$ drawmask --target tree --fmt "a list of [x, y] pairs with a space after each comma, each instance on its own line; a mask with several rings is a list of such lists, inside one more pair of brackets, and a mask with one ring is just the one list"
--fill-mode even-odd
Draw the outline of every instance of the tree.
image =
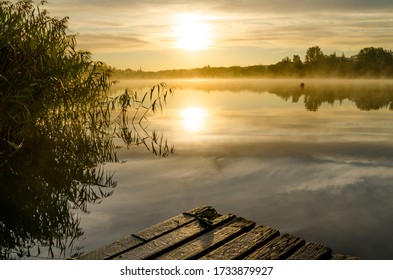
[[294, 73], [298, 76], [302, 76], [303, 74], [303, 66], [304, 66], [299, 55], [293, 55], [293, 67], [295, 72], [297, 73]]
[[360, 75], [386, 76], [389, 76], [393, 74], [393, 53], [380, 47], [378, 48], [373, 47], [364, 48], [360, 50], [356, 58], [356, 68]]
[[309, 64], [316, 64], [322, 62], [324, 59], [324, 55], [319, 46], [313, 46], [315, 47], [311, 47], [307, 50], [305, 58], [305, 62]]
[[324, 74], [324, 69], [321, 69], [324, 67], [325, 57], [319, 46], [315, 46], [309, 48], [306, 53], [305, 60], [306, 71], [310, 73], [310, 74], [314, 76], [317, 75]]
[[293, 55], [293, 62], [297, 65], [302, 65], [303, 64], [299, 55]]

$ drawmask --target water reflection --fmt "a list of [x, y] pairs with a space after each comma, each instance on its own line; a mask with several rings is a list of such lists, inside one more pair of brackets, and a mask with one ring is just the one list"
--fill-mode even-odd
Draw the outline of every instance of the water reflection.
[[[189, 83], [182, 81], [170, 81], [177, 92], [164, 114], [168, 122], [165, 126], [171, 133], [171, 138], [176, 146], [176, 155], [159, 161], [144, 157], [128, 162], [115, 172], [119, 179], [116, 193], [85, 219], [85, 225], [91, 234], [85, 244], [92, 250], [132, 232], [137, 231], [195, 206], [211, 203], [222, 213], [232, 212], [260, 223], [274, 226], [285, 232], [289, 232], [303, 237], [307, 240], [328, 244], [334, 251], [357, 255], [364, 259], [393, 258], [393, 247], [385, 244], [393, 244], [392, 219], [393, 180], [392, 175], [393, 149], [392, 138], [393, 134], [392, 115], [389, 104], [393, 87], [393, 83], [350, 81], [346, 84], [342, 82], [305, 80], [305, 90], [299, 90], [299, 81], [247, 81], [243, 80], [229, 81], [214, 80]], [[184, 122], [180, 112], [190, 106], [198, 106], [208, 112], [202, 133], [185, 133]], [[119, 235], [113, 237], [114, 228]], [[131, 179], [134, 185], [128, 186]], [[126, 213], [135, 213], [132, 217]]]
[[74, 104], [72, 109], [61, 107], [54, 108], [47, 114], [42, 114], [38, 123], [30, 130], [21, 147], [14, 154], [7, 156], [0, 150], [0, 259], [31, 257], [42, 257], [63, 258], [83, 253], [82, 249], [74, 246], [74, 242], [84, 234], [80, 222], [80, 216], [88, 211], [88, 204], [97, 204], [112, 194], [116, 184], [112, 173], [105, 170], [105, 165], [110, 162], [119, 162], [117, 152], [119, 148], [118, 143], [128, 146], [142, 145], [155, 154], [164, 156], [172, 151], [163, 136], [150, 129], [148, 130], [144, 121], [154, 106], [163, 106], [167, 91], [161, 84], [158, 91], [151, 90], [141, 98], [134, 93], [128, 91], [113, 100], [92, 100], [99, 103]]
[[272, 92], [287, 101], [291, 100], [291, 101], [296, 103], [302, 101], [306, 109], [312, 111], [316, 111], [324, 104], [329, 104], [332, 106], [337, 102], [340, 104], [346, 100], [348, 100], [356, 104], [357, 108], [367, 111], [387, 108], [393, 111], [393, 87], [388, 87], [381, 85], [370, 87], [370, 85], [365, 86], [361, 84], [343, 84], [340, 83], [336, 84], [328, 84], [324, 86], [318, 85], [312, 85], [303, 90], [295, 91], [289, 91], [285, 89], [277, 88]]
[[181, 115], [183, 126], [187, 131], [194, 132], [198, 132], [204, 129], [206, 121], [207, 115], [207, 113], [205, 109], [200, 107], [189, 107], [182, 110], [181, 111]]
[[[0, 210], [0, 242], [1, 258], [11, 258], [35, 255], [39, 256], [41, 251], [47, 251], [50, 256], [61, 255], [68, 249], [72, 253], [72, 244], [74, 240], [82, 236], [83, 232], [79, 225], [78, 211], [87, 211], [87, 203], [98, 203], [104, 198], [111, 194], [116, 184], [112, 179], [112, 175], [104, 172], [101, 163], [112, 159], [112, 147], [105, 147], [108, 142], [97, 143], [88, 138], [86, 134], [69, 131], [65, 133], [56, 134], [46, 129], [37, 133], [20, 152], [10, 159], [0, 172], [1, 183]], [[104, 145], [97, 150], [97, 145]]]
[[[160, 160], [125, 149], [118, 149], [105, 130], [95, 130], [82, 119], [78, 122], [68, 122], [69, 118], [53, 118], [33, 134], [23, 149], [0, 169], [0, 238], [1, 256], [38, 254], [38, 244], [54, 254], [56, 249], [80, 252], [73, 241], [83, 235], [87, 239], [75, 244], [87, 247], [86, 251], [101, 247], [125, 235], [139, 230], [198, 205], [210, 203], [222, 212], [233, 212], [263, 224], [268, 224], [299, 235], [309, 240], [328, 244], [337, 250], [367, 258], [393, 258], [393, 248], [384, 248], [382, 243], [393, 245], [391, 220], [393, 192], [391, 171], [393, 159], [391, 111], [393, 83], [365, 82], [346, 83], [305, 81], [305, 90], [299, 90], [299, 81], [214, 81], [191, 83], [168, 81], [176, 90], [175, 97], [165, 109], [163, 119], [173, 113], [163, 125], [170, 133], [177, 150], [176, 156]], [[135, 143], [135, 129], [120, 126], [117, 135], [131, 145]], [[119, 158], [131, 159], [120, 166], [106, 163], [115, 161]], [[184, 130], [202, 134], [197, 137], [184, 137]], [[143, 144], [153, 151], [158, 149], [147, 141]], [[87, 208], [87, 204], [101, 202], [105, 198], [105, 203]], [[138, 88], [134, 81], [129, 85], [119, 83], [125, 87]], [[384, 240], [375, 248], [371, 240]], [[117, 173], [108, 172], [103, 168], [109, 166]], [[91, 211], [90, 215], [80, 218], [84, 211]], [[159, 143], [159, 136], [149, 138]], [[355, 245], [351, 245], [351, 240], [359, 240]], [[139, 136], [147, 136], [140, 129]], [[148, 86], [155, 82], [143, 81]]]
[[223, 79], [213, 80], [206, 79], [191, 82], [186, 80], [176, 80], [170, 82], [179, 91], [184, 91], [188, 89], [199, 90], [203, 92], [223, 92], [242, 93], [251, 92], [259, 94], [264, 94], [268, 93], [276, 95], [280, 97], [286, 101], [295, 103], [302, 102], [307, 110], [314, 111], [318, 110], [323, 104], [333, 105], [337, 103], [340, 104], [345, 101], [349, 101], [355, 104], [361, 110], [376, 110], [386, 108], [393, 110], [393, 82], [390, 80], [318, 80], [313, 79], [309, 80], [302, 80], [306, 85], [303, 89], [299, 88], [299, 80], [282, 80], [278, 79], [274, 80], [256, 79], [237, 79], [227, 80]]

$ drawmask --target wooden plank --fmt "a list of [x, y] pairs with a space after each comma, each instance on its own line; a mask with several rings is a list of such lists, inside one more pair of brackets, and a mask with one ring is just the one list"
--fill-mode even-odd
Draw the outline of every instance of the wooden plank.
[[267, 243], [266, 245], [257, 250], [246, 258], [247, 259], [258, 260], [256, 259], [265, 260], [273, 260], [286, 259], [295, 252], [299, 249], [305, 244], [304, 240], [298, 237], [287, 234], [283, 234]]
[[111, 244], [88, 253], [80, 257], [79, 259], [89, 260], [110, 259], [118, 255], [127, 250], [129, 250], [141, 244], [145, 241], [147, 241], [167, 233], [196, 220], [199, 217], [206, 217], [215, 218], [219, 216], [214, 208], [210, 206], [202, 206], [188, 211], [166, 220], [158, 224], [154, 225], [135, 234], [126, 237], [112, 243]]
[[191, 210], [184, 213], [176, 216], [160, 223], [152, 226], [147, 229], [141, 231], [134, 235], [143, 239], [146, 241], [167, 233], [175, 229], [188, 223], [193, 221], [198, 218], [206, 218], [213, 219], [219, 216], [214, 208], [210, 206], [203, 206]]
[[302, 247], [301, 248], [287, 259], [292, 260], [327, 260], [331, 258], [331, 256], [332, 250], [326, 246], [324, 245], [313, 242], [309, 242]]
[[251, 253], [256, 249], [260, 247], [279, 235], [279, 231], [273, 228], [266, 226], [260, 225], [248, 232], [243, 234], [235, 239], [225, 244], [213, 251], [202, 257], [201, 259], [208, 260], [238, 260], [243, 258]]
[[359, 258], [354, 256], [347, 255], [341, 254], [334, 254], [331, 259], [332, 260], [359, 260]]
[[209, 226], [197, 220], [175, 230], [168, 233], [143, 244], [114, 258], [115, 259], [130, 259], [128, 260], [137, 259], [150, 259], [155, 258], [167, 252], [175, 247], [179, 246], [187, 242], [192, 239], [197, 237], [204, 233], [213, 229], [235, 218], [236, 216], [232, 214], [229, 214], [218, 217], [211, 221], [211, 225]]
[[84, 260], [99, 260], [108, 259], [121, 252], [130, 248], [132, 248], [139, 245], [143, 243], [144, 241], [132, 235], [126, 237], [112, 243], [111, 244], [88, 253], [80, 257], [79, 258], [79, 259]]
[[157, 258], [157, 259], [170, 260], [193, 259], [197, 259], [207, 253], [213, 250], [222, 244], [238, 236], [244, 232], [251, 230], [255, 226], [255, 222], [250, 221], [240, 217], [239, 217], [228, 223], [224, 224], [224, 225], [206, 233], [199, 237], [190, 241], [187, 243]]
[[121, 239], [109, 245], [81, 256], [80, 259], [162, 259], [215, 259], [219, 260], [242, 259], [289, 259], [293, 260], [310, 259], [356, 260], [360, 258], [341, 254], [332, 255], [331, 249], [326, 246], [312, 242], [305, 244], [304, 239], [286, 234], [280, 235], [279, 231], [273, 228], [265, 226], [258, 226], [254, 228], [255, 223], [231, 214], [221, 216], [212, 206], [203, 206], [188, 211], [134, 234]]
[[184, 213], [187, 214], [192, 215], [200, 217], [205, 218], [212, 220], [220, 216], [214, 208], [210, 206], [202, 206], [193, 209], [186, 212]]

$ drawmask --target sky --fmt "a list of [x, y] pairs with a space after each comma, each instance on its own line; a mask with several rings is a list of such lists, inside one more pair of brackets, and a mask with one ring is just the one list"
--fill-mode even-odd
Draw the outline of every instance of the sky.
[[389, 50], [393, 49], [393, 0], [387, 0], [237, 0], [169, 0], [165, 1], [153, 0], [83, 0], [49, 0], [45, 7], [53, 17], [69, 17], [69, 32], [77, 35], [78, 48], [91, 51], [95, 60], [99, 60], [117, 68], [150, 71], [169, 69], [181, 69], [203, 67], [208, 65], [216, 67], [242, 66], [262, 64], [266, 65], [276, 63], [286, 57], [292, 58], [295, 53], [303, 59], [308, 47], [319, 46], [325, 54], [335, 53], [350, 56], [355, 54], [365, 47], [382, 47]]

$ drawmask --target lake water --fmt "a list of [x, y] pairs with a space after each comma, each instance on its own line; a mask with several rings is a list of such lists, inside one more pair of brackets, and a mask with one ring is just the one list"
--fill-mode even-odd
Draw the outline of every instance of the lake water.
[[[109, 173], [114, 172], [113, 180], [117, 182], [113, 194], [98, 204], [87, 204], [88, 213], [78, 213], [83, 236], [74, 242], [74, 247], [81, 246], [86, 253], [185, 211], [203, 205], [212, 205], [220, 214], [231, 213], [303, 238], [328, 245], [335, 252], [358, 256], [364, 259], [393, 259], [393, 81], [303, 80], [263, 80], [173, 80], [165, 81], [174, 91], [163, 111], [149, 116], [149, 130], [162, 134], [175, 149], [175, 153], [165, 157], [155, 156], [143, 146], [119, 149], [117, 153], [122, 163], [106, 163], [103, 168]], [[84, 138], [74, 131], [70, 139], [79, 144], [74, 146], [60, 138], [39, 138], [35, 146], [21, 155], [22, 163], [15, 162], [10, 172], [12, 180], [3, 178], [7, 186], [2, 189], [2, 222], [0, 219], [1, 246], [16, 247], [30, 246], [29, 236], [58, 240], [68, 235], [77, 236], [81, 233], [71, 215], [68, 200], [72, 199], [71, 205], [81, 205], [94, 199], [90, 192], [78, 187], [77, 182], [83, 180], [89, 184], [97, 175], [83, 172], [84, 166], [91, 168], [91, 163], [88, 159], [90, 150], [82, 151]], [[126, 87], [143, 93], [159, 81], [121, 81], [113, 90], [122, 93]], [[299, 82], [305, 82], [305, 89], [300, 89]]]
[[[176, 91], [163, 112], [150, 117], [150, 128], [163, 133], [175, 148], [175, 154], [162, 158], [152, 155], [141, 147], [119, 150], [119, 158], [127, 162], [120, 164], [107, 164], [106, 169], [115, 171], [115, 178], [118, 184], [113, 194], [98, 205], [89, 205], [90, 214], [82, 216], [81, 224], [85, 233], [83, 241], [77, 241], [88, 251], [98, 248], [131, 233], [138, 231], [184, 211], [202, 205], [212, 205], [221, 213], [233, 213], [261, 224], [269, 225], [311, 241], [327, 244], [336, 252], [359, 256], [365, 259], [393, 259], [393, 110], [393, 81], [330, 81], [305, 80], [305, 89], [300, 89], [298, 80], [185, 80], [166, 82]], [[117, 87], [141, 90], [154, 85], [154, 81], [123, 81]]]

